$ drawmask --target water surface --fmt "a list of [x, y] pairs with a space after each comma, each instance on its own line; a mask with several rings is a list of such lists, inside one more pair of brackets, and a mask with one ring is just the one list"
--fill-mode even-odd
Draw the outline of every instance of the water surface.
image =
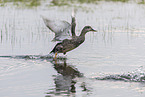
[[[16, 6], [10, 3], [6, 3], [5, 6], [0, 7], [1, 14], [0, 17], [0, 82], [0, 93], [1, 97], [47, 97], [56, 96], [89, 97], [108, 97], [112, 96], [125, 97], [144, 97], [145, 93], [145, 70], [144, 66], [145, 62], [144, 56], [145, 40], [145, 22], [144, 24], [145, 18], [145, 6], [136, 2], [109, 2], [101, 1], [93, 4], [93, 3], [85, 4], [87, 3], [77, 3], [78, 5], [73, 4], [70, 6], [68, 5], [58, 6], [46, 1], [42, 1], [39, 6], [25, 7]], [[43, 15], [51, 19], [56, 19], [65, 20], [71, 23], [71, 12], [75, 5], [77, 10], [76, 15], [77, 24], [76, 29], [77, 35], [79, 35], [82, 28], [86, 25], [90, 25], [99, 32], [95, 33], [91, 32], [86, 34], [86, 39], [84, 43], [80, 46], [72, 51], [69, 52], [65, 55], [59, 53], [57, 61], [53, 60], [53, 56], [48, 54], [52, 49], [56, 43], [51, 41], [54, 37], [54, 33], [49, 30], [45, 25], [40, 15]]]

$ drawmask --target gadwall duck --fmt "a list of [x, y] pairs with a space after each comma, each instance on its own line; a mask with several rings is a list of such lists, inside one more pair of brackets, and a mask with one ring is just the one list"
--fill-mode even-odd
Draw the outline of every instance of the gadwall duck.
[[91, 28], [93, 27], [89, 26], [85, 26], [82, 30], [80, 35], [78, 36], [73, 37], [72, 39], [65, 39], [61, 42], [56, 44], [56, 45], [50, 53], [55, 53], [55, 58], [53, 59], [56, 59], [57, 54], [60, 53], [66, 54], [66, 52], [70, 51], [76, 48], [80, 45], [85, 41], [85, 34], [90, 31], [98, 32], [95, 30]]

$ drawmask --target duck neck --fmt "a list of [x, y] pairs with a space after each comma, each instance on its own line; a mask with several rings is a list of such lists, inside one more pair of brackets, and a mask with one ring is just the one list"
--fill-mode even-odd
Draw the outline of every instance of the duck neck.
[[85, 34], [88, 32], [83, 29], [80, 35], [80, 37], [85, 37]]

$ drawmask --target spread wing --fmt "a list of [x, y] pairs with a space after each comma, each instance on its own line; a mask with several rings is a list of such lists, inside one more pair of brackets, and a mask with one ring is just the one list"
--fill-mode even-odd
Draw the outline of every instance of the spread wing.
[[69, 36], [69, 33], [68, 33], [71, 28], [71, 24], [66, 21], [55, 20], [51, 20], [46, 18], [43, 16], [42, 17], [45, 24], [51, 31], [55, 33], [55, 36], [60, 37], [58, 36], [64, 35]]

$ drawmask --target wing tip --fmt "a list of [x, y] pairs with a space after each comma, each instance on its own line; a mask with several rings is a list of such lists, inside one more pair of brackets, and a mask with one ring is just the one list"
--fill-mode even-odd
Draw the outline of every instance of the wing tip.
[[76, 16], [76, 12], [77, 10], [78, 9], [74, 8], [73, 7], [71, 16], [74, 17]]

